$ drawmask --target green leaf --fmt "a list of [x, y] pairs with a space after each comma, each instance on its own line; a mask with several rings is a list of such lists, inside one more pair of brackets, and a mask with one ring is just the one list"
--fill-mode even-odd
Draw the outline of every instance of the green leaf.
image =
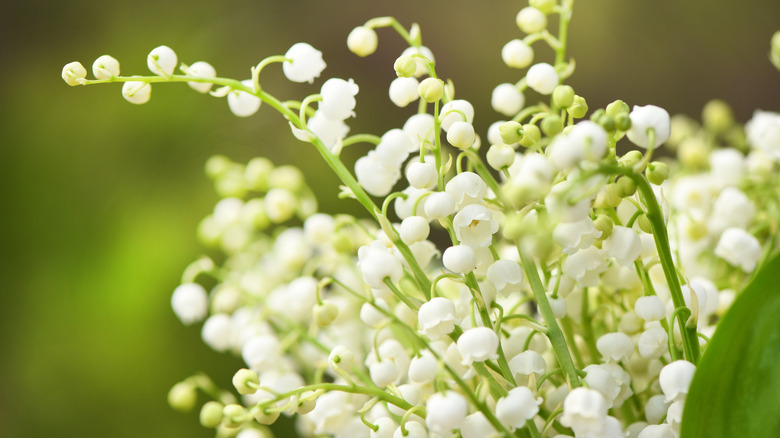
[[780, 284], [778, 277], [780, 270], [780, 254], [776, 254], [763, 267], [736, 300], [719, 324], [705, 353], [700, 360], [686, 399], [682, 425], [681, 436], [686, 438], [695, 437], [717, 438], [722, 437], [777, 437], [780, 430]]

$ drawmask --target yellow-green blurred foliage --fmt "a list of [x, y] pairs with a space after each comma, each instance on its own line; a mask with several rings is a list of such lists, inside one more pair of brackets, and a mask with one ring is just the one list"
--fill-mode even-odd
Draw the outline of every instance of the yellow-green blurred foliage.
[[[123, 74], [146, 74], [146, 53], [163, 43], [175, 49], [181, 62], [211, 61], [220, 75], [242, 79], [249, 76], [249, 67], [268, 55], [283, 54], [295, 41], [308, 41], [323, 52], [328, 66], [323, 77], [353, 77], [361, 87], [352, 131], [381, 133], [399, 125], [414, 109], [394, 109], [386, 97], [394, 59], [403, 48], [399, 37], [381, 29], [379, 52], [363, 60], [346, 51], [345, 38], [351, 28], [374, 16], [393, 14], [408, 25], [417, 20], [422, 26], [424, 43], [435, 51], [440, 75], [454, 79], [458, 96], [472, 100], [477, 108], [476, 127], [483, 133], [491, 121], [500, 118], [489, 107], [490, 92], [497, 83], [519, 80], [518, 72], [501, 65], [500, 48], [506, 41], [520, 36], [513, 17], [525, 2], [500, 0], [481, 2], [432, 0], [360, 1], [183, 0], [118, 2], [32, 0], [5, 4], [0, 15], [0, 185], [2, 192], [1, 237], [3, 252], [0, 318], [0, 437], [88, 436], [213, 436], [197, 424], [197, 414], [183, 415], [168, 409], [165, 399], [169, 386], [197, 371], [207, 371], [226, 387], [240, 361], [211, 351], [200, 342], [199, 327], [182, 327], [170, 310], [169, 299], [183, 268], [204, 250], [194, 240], [196, 223], [211, 210], [216, 198], [201, 170], [207, 157], [218, 152], [240, 162], [261, 154], [280, 164], [295, 163], [302, 168], [329, 211], [356, 209], [351, 201], [336, 201], [337, 183], [310, 147], [292, 140], [285, 122], [268, 107], [246, 120], [231, 116], [224, 101], [195, 93], [183, 85], [154, 85], [150, 103], [138, 108], [122, 100], [119, 85], [70, 88], [59, 78], [63, 64], [78, 59], [88, 68], [97, 56], [108, 53], [120, 60]], [[749, 118], [753, 109], [780, 110], [780, 76], [767, 61], [770, 37], [780, 26], [780, 2], [770, 0], [727, 1], [579, 0], [576, 4], [569, 52], [577, 61], [577, 71], [570, 82], [594, 110], [619, 97], [630, 104], [654, 104], [696, 116], [706, 101], [717, 96], [733, 104], [741, 122]], [[281, 98], [302, 98], [320, 87], [287, 83], [274, 65], [262, 73], [264, 87]]]

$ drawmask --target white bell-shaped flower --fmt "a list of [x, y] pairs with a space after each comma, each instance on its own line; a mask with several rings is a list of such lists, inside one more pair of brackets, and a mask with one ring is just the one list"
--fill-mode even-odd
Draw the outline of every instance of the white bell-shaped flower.
[[547, 208], [549, 216], [554, 220], [560, 222], [574, 222], [582, 219], [588, 216], [590, 212], [591, 198], [582, 199], [575, 203], [570, 202], [567, 193], [572, 185], [565, 183], [558, 183], [553, 186], [551, 191], [545, 198], [545, 205]]
[[374, 241], [371, 245], [361, 247], [358, 251], [358, 266], [363, 274], [363, 278], [366, 284], [375, 289], [387, 289], [383, 281], [388, 277], [392, 283], [397, 283], [403, 274], [403, 268], [398, 260], [382, 242], [378, 241]]
[[328, 118], [332, 120], [343, 120], [355, 116], [354, 109], [356, 105], [355, 95], [359, 93], [359, 87], [352, 79], [346, 80], [338, 78], [330, 78], [322, 85], [320, 93], [323, 99], [319, 102], [319, 109]]
[[593, 364], [584, 368], [586, 375], [584, 379], [590, 389], [597, 390], [603, 397], [608, 409], [613, 407], [615, 399], [617, 398], [620, 393], [620, 386], [610, 371], [601, 365]]
[[423, 384], [432, 382], [438, 371], [438, 361], [429, 350], [422, 350], [419, 355], [411, 359], [408, 370], [408, 376], [410, 381], [419, 384]]
[[469, 365], [473, 362], [480, 362], [491, 359], [496, 359], [498, 356], [499, 339], [494, 331], [486, 327], [475, 327], [467, 330], [457, 339], [457, 347], [459, 352], [462, 357], [462, 365]]
[[381, 326], [389, 320], [388, 316], [376, 307], [389, 311], [389, 307], [385, 300], [381, 298], [376, 298], [373, 305], [370, 303], [365, 303], [361, 306], [360, 313], [360, 319], [363, 323], [372, 328], [376, 328]]
[[295, 195], [288, 190], [283, 188], [273, 188], [267, 192], [263, 202], [265, 212], [270, 220], [274, 223], [280, 223], [289, 219], [293, 216], [298, 205], [298, 201]]
[[147, 55], [147, 65], [152, 73], [165, 77], [170, 77], [173, 73], [178, 63], [177, 57], [174, 51], [168, 46], [163, 45], [155, 48]]
[[509, 368], [514, 375], [530, 376], [532, 374], [536, 375], [537, 378], [542, 376], [546, 371], [546, 363], [542, 355], [532, 350], [527, 350], [518, 354], [509, 361]]
[[487, 281], [494, 286], [497, 292], [506, 297], [512, 293], [517, 292], [521, 289], [523, 280], [523, 272], [521, 267], [516, 261], [505, 259], [499, 259], [492, 263], [487, 270], [486, 277]]
[[656, 295], [642, 296], [635, 302], [634, 309], [637, 315], [645, 321], [659, 321], [665, 317], [665, 307], [662, 300]]
[[591, 247], [579, 251], [567, 257], [563, 264], [562, 269], [563, 273], [574, 279], [579, 287], [592, 287], [598, 285], [599, 275], [608, 268], [608, 264], [605, 253], [601, 250], [595, 247]]
[[221, 352], [227, 351], [232, 345], [234, 334], [233, 323], [230, 317], [226, 314], [222, 313], [218, 313], [213, 315], [206, 319], [201, 331], [201, 335], [204, 342], [210, 347], [216, 351]]
[[491, 97], [491, 105], [494, 110], [508, 117], [512, 117], [520, 111], [525, 103], [525, 98], [521, 91], [513, 84], [507, 83], [502, 83], [494, 88]]
[[482, 438], [496, 436], [497, 432], [494, 426], [489, 421], [481, 411], [476, 411], [465, 418], [460, 430], [462, 438]]
[[307, 120], [307, 127], [315, 135], [332, 151], [341, 141], [345, 137], [349, 131], [349, 127], [341, 120], [332, 120], [326, 117], [322, 111], [316, 111], [314, 115]]
[[506, 396], [500, 398], [496, 403], [496, 417], [504, 424], [517, 428], [521, 428], [525, 426], [526, 421], [533, 419], [539, 411], [539, 405], [543, 399], [536, 398], [529, 388], [524, 386], [520, 386], [510, 390]]
[[762, 150], [768, 155], [776, 160], [780, 160], [780, 114], [756, 109], [751, 120], [746, 123], [745, 128], [749, 144], [755, 149]]
[[470, 148], [474, 143], [476, 139], [476, 134], [472, 124], [462, 121], [455, 121], [450, 127], [446, 136], [448, 142], [457, 148], [463, 150]]
[[428, 433], [423, 424], [412, 421], [408, 421], [404, 426], [405, 430], [404, 430], [399, 426], [393, 434], [393, 438], [428, 438]]
[[642, 429], [638, 434], [637, 438], [675, 438], [676, 436], [673, 429], [670, 425], [666, 424], [651, 424]]
[[453, 220], [453, 226], [455, 230], [455, 234], [462, 244], [477, 248], [491, 246], [493, 234], [497, 232], [499, 227], [498, 222], [494, 220], [492, 212], [486, 207], [480, 204], [469, 204], [462, 208], [455, 216]]
[[650, 105], [644, 106], [635, 106], [629, 115], [632, 125], [626, 134], [630, 141], [636, 145], [647, 149], [650, 145], [649, 130], [653, 130], [653, 147], [656, 148], [662, 144], [669, 138], [671, 126], [670, 117], [667, 111], [657, 106]]
[[695, 365], [690, 362], [683, 360], [678, 360], [665, 365], [661, 370], [659, 376], [659, 382], [663, 393], [664, 393], [666, 402], [680, 401], [684, 400], [696, 369]]
[[545, 14], [535, 7], [527, 6], [520, 10], [516, 17], [516, 23], [520, 30], [529, 34], [539, 32], [545, 29], [547, 25], [547, 18]]
[[563, 407], [564, 411], [559, 420], [564, 426], [572, 428], [576, 435], [590, 436], [587, 434], [593, 434], [593, 436], [597, 436], [604, 431], [606, 422], [607, 412], [607, 404], [603, 396], [599, 391], [582, 387], [576, 387], [565, 398]]
[[614, 332], [605, 334], [599, 337], [596, 344], [598, 352], [606, 358], [615, 361], [628, 360], [634, 351], [634, 344], [630, 337], [624, 333], [620, 332]]
[[453, 196], [456, 202], [456, 207], [459, 209], [469, 204], [481, 203], [487, 195], [487, 186], [480, 176], [475, 173], [465, 171], [458, 174], [447, 183], [445, 187], [445, 191]]
[[455, 210], [456, 204], [456, 199], [450, 192], [433, 192], [425, 199], [424, 210], [426, 215], [431, 218], [438, 219], [444, 218], [450, 215]]
[[284, 56], [286, 59], [282, 65], [284, 75], [291, 81], [300, 83], [305, 82], [312, 83], [314, 79], [319, 77], [326, 65], [322, 58], [322, 53], [307, 43], [299, 42], [290, 47]]
[[420, 216], [410, 216], [403, 220], [399, 228], [399, 234], [403, 242], [408, 245], [425, 240], [428, 236], [430, 232], [430, 227], [428, 221], [424, 218]]
[[120, 72], [120, 66], [118, 60], [109, 55], [102, 55], [95, 60], [92, 66], [93, 73], [96, 79], [107, 79], [111, 77], [119, 76]]
[[733, 227], [725, 230], [719, 240], [714, 251], [717, 256], [725, 260], [731, 265], [739, 267], [745, 272], [749, 273], [753, 271], [761, 257], [762, 252], [760, 243], [756, 238], [743, 229]]
[[559, 82], [559, 77], [554, 67], [547, 63], [539, 63], [532, 66], [528, 71], [526, 75], [526, 81], [529, 87], [541, 94], [548, 95], [552, 93]]
[[363, 26], [358, 26], [350, 32], [347, 38], [347, 45], [350, 51], [359, 56], [364, 57], [372, 54], [376, 51], [378, 44], [378, 37], [375, 31], [371, 28]]
[[733, 148], [714, 149], [710, 154], [709, 160], [710, 164], [710, 174], [717, 175], [716, 182], [722, 186], [735, 186], [739, 184], [745, 174], [746, 166], [745, 158], [743, 153]]
[[384, 164], [388, 169], [399, 169], [408, 156], [410, 150], [413, 146], [412, 142], [408, 135], [400, 129], [391, 129], [382, 135], [380, 142], [375, 149], [377, 156]]
[[425, 422], [429, 430], [436, 434], [445, 435], [454, 429], [460, 428], [463, 423], [468, 412], [468, 404], [465, 397], [456, 392], [448, 390], [443, 393], [436, 393], [430, 396], [426, 404], [426, 417]]
[[435, 297], [423, 304], [418, 311], [418, 321], [421, 332], [427, 337], [433, 341], [437, 340], [442, 336], [451, 333], [454, 329], [456, 319], [456, 311], [454, 303], [449, 299], [441, 297]]
[[241, 351], [242, 357], [247, 366], [255, 371], [263, 371], [277, 367], [282, 354], [281, 345], [278, 338], [271, 334], [260, 334], [252, 337], [245, 342]]
[[434, 119], [433, 115], [426, 113], [412, 115], [404, 124], [403, 131], [412, 139], [413, 145], [411, 152], [419, 151], [423, 142], [430, 144], [432, 144], [434, 140]]
[[405, 78], [399, 77], [394, 79], [391, 83], [388, 91], [389, 97], [393, 104], [399, 107], [405, 107], [419, 98], [418, 88], [419, 84], [418, 80], [413, 77]]
[[637, 341], [637, 348], [640, 356], [647, 359], [653, 359], [658, 358], [668, 351], [668, 336], [665, 330], [660, 327], [652, 327], [642, 332]]
[[679, 434], [683, 411], [684, 409], [684, 401], [676, 401], [672, 402], [667, 410], [666, 419], [666, 423], [674, 430]]
[[62, 72], [62, 78], [68, 85], [73, 86], [82, 85], [86, 80], [87, 72], [83, 65], [79, 62], [74, 61], [67, 64], [63, 67]]
[[[207, 62], [202, 61], [198, 61], [187, 67], [186, 74], [190, 76], [208, 78], [216, 78], [216, 71], [213, 66]], [[206, 93], [210, 91], [213, 84], [206, 82], [187, 82], [188, 86], [201, 93]]]
[[670, 403], [666, 402], [664, 395], [658, 394], [649, 398], [645, 406], [645, 417], [648, 423], [654, 424], [658, 424], [666, 414]]
[[502, 49], [501, 56], [502, 54], [502, 59], [506, 65], [513, 68], [522, 69], [527, 67], [532, 63], [534, 56], [534, 50], [527, 44], [519, 39], [514, 39], [505, 44]]
[[303, 226], [304, 232], [307, 239], [318, 245], [323, 245], [330, 242], [336, 226], [336, 221], [332, 216], [322, 213], [317, 213], [305, 219]]
[[641, 240], [639, 236], [635, 230], [626, 227], [615, 225], [610, 235], [603, 243], [602, 247], [607, 253], [611, 257], [615, 258], [618, 263], [627, 267], [633, 267], [633, 263], [640, 255], [642, 249]]
[[718, 197], [714, 202], [712, 214], [708, 222], [709, 230], [714, 234], [719, 234], [727, 228], [733, 227], [747, 229], [752, 222], [755, 215], [756, 209], [755, 204], [739, 189], [735, 187], [726, 187], [721, 192]]
[[392, 360], [382, 360], [369, 365], [369, 373], [372, 380], [378, 387], [382, 388], [396, 381], [401, 376], [397, 365]]
[[456, 245], [448, 248], [443, 252], [442, 260], [444, 267], [456, 273], [465, 274], [474, 270], [477, 266], [477, 257], [474, 249], [466, 245]]
[[171, 298], [171, 305], [174, 313], [186, 326], [204, 319], [208, 313], [208, 299], [206, 290], [200, 285], [196, 283], [185, 283], [177, 287], [174, 291]]
[[471, 103], [462, 99], [457, 99], [444, 104], [441, 109], [439, 118], [441, 122], [441, 126], [444, 131], [448, 131], [453, 124], [458, 121], [465, 122], [470, 124], [473, 123], [474, 115], [474, 109]]
[[408, 166], [406, 170], [406, 177], [412, 187], [419, 189], [431, 189], [437, 184], [438, 174], [434, 163], [428, 162], [423, 162], [415, 161]]
[[589, 120], [585, 120], [577, 123], [568, 133], [569, 139], [579, 146], [579, 154], [583, 160], [594, 162], [601, 160], [606, 155], [607, 149], [607, 133], [602, 126]]
[[555, 243], [561, 246], [564, 254], [571, 254], [581, 249], [589, 248], [597, 238], [601, 237], [602, 232], [596, 229], [594, 222], [588, 215], [580, 220], [572, 222], [561, 222], [553, 229], [553, 239]]
[[370, 151], [367, 155], [358, 159], [355, 164], [355, 173], [358, 181], [363, 188], [370, 194], [376, 196], [385, 196], [390, 192], [395, 184], [400, 178], [400, 171], [395, 169], [388, 169], [375, 151]]
[[150, 100], [151, 88], [151, 84], [140, 81], [128, 81], [123, 84], [122, 89], [122, 96], [129, 102], [135, 104], [144, 104]]
[[416, 63], [417, 68], [413, 76], [418, 78], [429, 73], [429, 69], [427, 65], [427, 61], [433, 62], [435, 61], [433, 53], [428, 47], [424, 46], [418, 47], [410, 47], [404, 50], [401, 56], [412, 56]]
[[[244, 91], [232, 90], [227, 96], [227, 101], [230, 109], [236, 116], [243, 117], [247, 117], [252, 115], [258, 111], [261, 105], [262, 101], [259, 97], [255, 96]], [[252, 88], [254, 83], [250, 80], [243, 80], [241, 83], [246, 86]]]
[[497, 170], [502, 170], [511, 166], [519, 155], [514, 150], [511, 146], [502, 144], [494, 144], [488, 149], [487, 158], [488, 165]]

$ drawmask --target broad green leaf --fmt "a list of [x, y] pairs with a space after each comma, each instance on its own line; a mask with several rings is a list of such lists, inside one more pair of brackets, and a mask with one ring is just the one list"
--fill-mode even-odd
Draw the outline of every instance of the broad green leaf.
[[698, 437], [716, 438], [725, 437], [780, 437], [780, 254], [776, 254], [761, 270], [737, 299], [731, 308], [720, 322], [708, 348], [700, 360], [685, 403], [681, 436], [685, 438]]

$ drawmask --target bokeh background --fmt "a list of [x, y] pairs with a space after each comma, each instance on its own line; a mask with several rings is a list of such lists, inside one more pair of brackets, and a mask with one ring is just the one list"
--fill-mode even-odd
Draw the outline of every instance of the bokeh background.
[[[181, 85], [154, 85], [151, 102], [138, 108], [121, 99], [120, 84], [72, 89], [60, 80], [61, 67], [76, 59], [88, 68], [97, 56], [108, 53], [120, 60], [124, 74], [146, 74], [145, 56], [151, 48], [164, 43], [175, 49], [181, 62], [210, 61], [221, 76], [247, 78], [250, 67], [266, 56], [284, 53], [295, 41], [306, 41], [323, 51], [328, 67], [322, 77], [353, 77], [361, 87], [353, 132], [382, 133], [401, 124], [413, 109], [395, 109], [386, 97], [386, 88], [393, 76], [392, 63], [404, 46], [390, 30], [380, 30], [380, 50], [364, 60], [346, 51], [345, 38], [351, 28], [377, 15], [396, 15], [403, 23], [420, 22], [424, 42], [436, 53], [440, 75], [454, 79], [457, 96], [471, 100], [477, 109], [476, 126], [481, 133], [499, 116], [489, 108], [490, 93], [495, 84], [519, 80], [519, 72], [502, 65], [499, 50], [506, 41], [521, 36], [513, 17], [526, 2], [502, 0], [478, 2], [431, 0], [358, 1], [182, 0], [117, 2], [30, 0], [5, 4], [0, 15], [0, 224], [2, 257], [0, 271], [0, 437], [139, 436], [206, 437], [214, 434], [198, 425], [197, 414], [179, 414], [165, 404], [168, 387], [197, 371], [205, 371], [226, 388], [240, 363], [236, 358], [210, 351], [199, 339], [199, 326], [183, 328], [169, 309], [170, 292], [177, 286], [182, 269], [204, 251], [195, 240], [196, 223], [210, 211], [217, 198], [202, 171], [204, 160], [218, 152], [242, 163], [256, 155], [269, 156], [275, 163], [300, 165], [322, 200], [323, 211], [356, 210], [352, 202], [336, 200], [336, 182], [310, 147], [291, 139], [284, 120], [267, 107], [247, 120], [233, 117], [223, 100], [200, 95]], [[593, 0], [576, 2], [569, 50], [578, 68], [570, 82], [594, 109], [620, 98], [632, 105], [653, 103], [697, 118], [705, 101], [717, 97], [732, 103], [738, 120], [745, 122], [756, 108], [780, 111], [780, 74], [768, 63], [769, 38], [780, 26], [780, 2], [774, 0], [710, 1]], [[275, 65], [262, 74], [263, 87], [285, 100], [316, 92], [321, 81], [312, 86], [287, 83]]]

